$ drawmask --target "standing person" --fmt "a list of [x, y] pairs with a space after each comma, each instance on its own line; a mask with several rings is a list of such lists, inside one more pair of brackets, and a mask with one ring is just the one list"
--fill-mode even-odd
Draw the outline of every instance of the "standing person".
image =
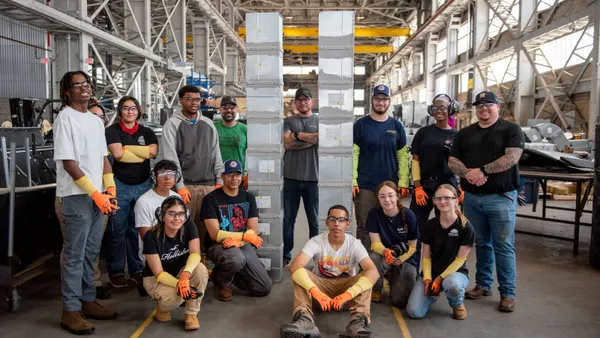
[[219, 138], [219, 143], [221, 155], [223, 161], [229, 159], [237, 161], [241, 163], [243, 172], [242, 189], [248, 190], [248, 175], [246, 171], [247, 130], [247, 126], [237, 121], [236, 118], [238, 113], [237, 108], [237, 103], [235, 98], [230, 96], [224, 96], [221, 100], [220, 109], [221, 119], [214, 122]]
[[412, 160], [412, 174], [415, 190], [410, 206], [417, 218], [417, 222], [421, 231], [428, 219], [434, 206], [431, 198], [437, 187], [443, 184], [450, 184], [457, 188], [456, 176], [448, 166], [448, 159], [453, 140], [457, 132], [449, 126], [449, 117], [456, 115], [458, 108], [458, 104], [446, 94], [439, 94], [434, 98], [432, 105], [428, 107], [428, 112], [435, 120], [435, 124], [420, 128], [417, 132], [411, 144]]
[[514, 244], [517, 198], [517, 189], [519, 185], [519, 171], [518, 162], [523, 152], [524, 144], [524, 136], [520, 126], [499, 117], [499, 104], [494, 92], [484, 91], [477, 95], [474, 104], [479, 122], [460, 130], [455, 137], [449, 160], [449, 167], [461, 178], [461, 185], [464, 190], [464, 214], [472, 223], [475, 230], [476, 254], [476, 287], [465, 294], [468, 299], [477, 299], [483, 296], [490, 296], [493, 282], [493, 266], [495, 261], [501, 299], [499, 310], [503, 312], [513, 312], [514, 306], [516, 275], [516, 261]]
[[398, 182], [398, 190], [403, 198], [408, 196], [409, 176], [408, 150], [405, 131], [401, 123], [397, 120], [388, 116], [387, 112], [390, 105], [390, 89], [385, 85], [376, 85], [372, 97], [372, 112], [355, 123], [353, 129], [354, 144], [353, 149], [353, 194], [356, 211], [357, 225], [357, 236], [368, 250], [372, 247], [368, 232], [365, 227], [367, 215], [371, 209], [377, 206], [378, 200], [375, 191], [380, 183], [384, 181]]
[[142, 285], [142, 272], [144, 265], [139, 255], [139, 236], [135, 226], [134, 206], [139, 197], [153, 187], [150, 178], [150, 159], [156, 157], [158, 150], [158, 141], [156, 135], [151, 129], [139, 124], [137, 120], [143, 115], [138, 100], [130, 96], [124, 96], [119, 101], [117, 107], [119, 121], [106, 129], [106, 140], [110, 151], [114, 159], [113, 163], [119, 208], [115, 214], [111, 217], [109, 226], [106, 233], [107, 247], [105, 262], [112, 286], [116, 288], [127, 288], [128, 282], [124, 276], [126, 263], [129, 275], [138, 285]]
[[[117, 315], [116, 311], [102, 306], [96, 299], [96, 286], [93, 280], [94, 262], [100, 251], [104, 214], [111, 214], [118, 209], [111, 201], [117, 196], [111, 167], [107, 157], [106, 143], [103, 124], [97, 117], [88, 111], [89, 100], [95, 91], [90, 77], [84, 71], [66, 72], [60, 81], [61, 110], [54, 123], [54, 158], [57, 169], [57, 181], [56, 186], [57, 196], [62, 199], [62, 211], [65, 225], [64, 238], [65, 244], [61, 260], [62, 298], [63, 309], [61, 323], [62, 328], [74, 334], [92, 334], [96, 329], [87, 319], [114, 319]], [[107, 193], [101, 194], [103, 183]]]
[[469, 283], [466, 259], [473, 245], [474, 233], [472, 225], [462, 214], [458, 205], [458, 193], [454, 186], [447, 184], [443, 184], [438, 187], [432, 197], [436, 206], [440, 210], [440, 215], [428, 221], [425, 225], [421, 239], [423, 243], [423, 277], [419, 279], [410, 296], [407, 308], [408, 315], [412, 318], [419, 319], [424, 317], [433, 303], [439, 298], [439, 294], [444, 291], [453, 310], [453, 318], [460, 320], [467, 318], [467, 311], [463, 304], [465, 290]]
[[[370, 312], [371, 290], [373, 285], [379, 278], [377, 268], [370, 258], [362, 243], [351, 235], [344, 232], [350, 225], [348, 210], [344, 206], [334, 205], [329, 209], [326, 224], [329, 230], [309, 240], [301, 251], [290, 264], [290, 271], [294, 285], [294, 300], [293, 319], [291, 323], [282, 325], [280, 329], [280, 336], [284, 338], [307, 337], [316, 338], [321, 336], [319, 331], [314, 322], [314, 314], [312, 308], [313, 300], [317, 302], [323, 311], [335, 310], [340, 311], [349, 306], [351, 320], [340, 337], [344, 338], [353, 337], [374, 337], [373, 333], [368, 330], [371, 322]], [[314, 260], [313, 270], [309, 271], [304, 268], [310, 260]]]
[[242, 168], [239, 162], [232, 160], [227, 160], [224, 164], [224, 170], [222, 174], [223, 186], [208, 194], [203, 201], [201, 213], [201, 220], [205, 222], [208, 234], [204, 242], [208, 258], [215, 264], [212, 274], [212, 279], [217, 290], [217, 298], [222, 301], [231, 301], [233, 297], [231, 285], [232, 284], [256, 297], [263, 297], [270, 293], [272, 286], [272, 282], [265, 268], [260, 261], [254, 248], [260, 248], [262, 241], [258, 234], [258, 211], [255, 198], [251, 193], [239, 188], [242, 178]]
[[284, 268], [291, 260], [291, 254], [294, 244], [294, 229], [300, 203], [300, 198], [302, 198], [309, 226], [309, 238], [318, 235], [318, 208], [319, 200], [318, 189], [319, 165], [318, 156], [319, 120], [318, 116], [312, 113], [312, 107], [314, 103], [310, 90], [306, 88], [299, 88], [295, 94], [295, 103], [298, 113], [285, 119], [283, 140], [285, 149], [284, 164], [284, 223], [283, 227], [284, 247]]
[[369, 234], [372, 245], [372, 250], [370, 257], [378, 268], [381, 277], [374, 286], [371, 301], [376, 302], [381, 301], [381, 291], [383, 287], [383, 279], [387, 272], [391, 270], [390, 287], [390, 294], [391, 304], [400, 308], [405, 308], [411, 292], [415, 284], [418, 271], [417, 255], [415, 255], [419, 231], [414, 213], [402, 205], [398, 195], [396, 183], [389, 181], [383, 181], [376, 190], [379, 206], [370, 210], [366, 222], [366, 228]]
[[180, 169], [182, 180], [175, 184], [176, 190], [190, 210], [192, 219], [198, 228], [199, 237], [202, 244], [206, 232], [206, 228], [200, 219], [200, 210], [202, 202], [206, 195], [222, 184], [219, 176], [222, 172], [223, 164], [220, 152], [218, 134], [212, 121], [202, 115], [199, 109], [202, 98], [198, 87], [187, 85], [179, 89], [179, 102], [182, 107], [181, 111], [176, 111], [167, 121], [163, 127], [163, 132], [161, 140], [161, 159], [167, 159], [176, 163]]

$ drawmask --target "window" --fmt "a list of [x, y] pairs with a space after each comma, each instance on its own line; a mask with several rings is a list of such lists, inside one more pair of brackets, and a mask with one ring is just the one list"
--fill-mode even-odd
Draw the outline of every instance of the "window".
[[314, 71], [317, 75], [318, 73], [318, 67], [314, 66], [284, 66], [283, 69], [283, 73], [286, 74], [307, 75]]
[[459, 55], [467, 51], [469, 47], [469, 38], [470, 26], [467, 22], [459, 28], [458, 33], [458, 38], [457, 45], [458, 53]]
[[488, 81], [487, 85], [490, 86], [498, 83], [498, 82], [502, 83], [510, 81], [515, 80], [516, 68], [517, 67], [515, 54], [514, 56], [509, 57], [493, 62], [490, 66], [492, 74], [488, 74]]
[[354, 74], [357, 75], [365, 75], [365, 67], [363, 66], [355, 66], [354, 69]]
[[425, 88], [422, 88], [418, 90], [418, 101], [421, 103], [426, 104], [426, 98], [427, 92]]
[[435, 84], [435, 93], [438, 94], [442, 93], [446, 93], [447, 89], [447, 77], [448, 76], [444, 75], [437, 78], [436, 77]]
[[[510, 8], [510, 13], [504, 13], [503, 16], [507, 24], [513, 27], [518, 27], [518, 21], [520, 10], [520, 6], [513, 6], [515, 0], [500, 0], [501, 6], [504, 8]], [[490, 39], [509, 29], [502, 21], [494, 12], [492, 9], [489, 9], [489, 17], [491, 20], [489, 29], [488, 33]]]
[[469, 78], [469, 74], [468, 72], [459, 75], [459, 87], [458, 92], [461, 93], [466, 93], [468, 90]]
[[364, 89], [354, 89], [354, 100], [357, 101], [364, 101], [365, 91]]
[[354, 107], [354, 116], [364, 116], [364, 112], [365, 108], [363, 107]]
[[440, 40], [437, 45], [436, 48], [436, 56], [435, 63], [437, 64], [447, 59], [447, 38], [443, 38], [445, 39]]
[[537, 10], [539, 12], [547, 9], [553, 6], [554, 2], [558, 3], [557, 4], [565, 0], [557, 0], [559, 1], [553, 0], [542, 0], [539, 3]]
[[[549, 61], [551, 68], [558, 69], [583, 63], [592, 51], [593, 47], [593, 27], [590, 27], [586, 30], [567, 35], [563, 37], [546, 43], [541, 46], [541, 50]], [[536, 60], [537, 64], [537, 69], [541, 72], [546, 72], [551, 69], [543, 65], [548, 63], [544, 60]], [[572, 50], [574, 53], [569, 60], [569, 57]]]

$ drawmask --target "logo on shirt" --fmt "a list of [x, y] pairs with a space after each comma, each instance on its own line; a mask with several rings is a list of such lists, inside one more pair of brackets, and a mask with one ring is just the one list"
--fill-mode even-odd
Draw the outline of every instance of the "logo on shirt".
[[397, 228], [397, 232], [400, 234], [402, 233], [406, 233], [407, 231], [403, 228], [399, 228], [401, 227]]
[[141, 137], [138, 137], [137, 141], [139, 145], [143, 146], [147, 145], [146, 144], [145, 140], [143, 136], [139, 136]]
[[179, 249], [179, 245], [175, 245], [174, 247], [169, 250], [169, 253], [163, 254], [161, 257], [161, 261], [170, 260], [183, 256], [189, 253], [189, 249], [185, 248], [182, 250]]
[[241, 232], [246, 230], [247, 226], [247, 222], [249, 209], [249, 202], [243, 202], [242, 203], [238, 203], [219, 205], [220, 219], [220, 230], [227, 231]]
[[449, 237], [458, 237], [459, 234], [457, 229], [452, 229], [448, 234]]
[[397, 132], [396, 130], [388, 130], [385, 132], [390, 133], [395, 135]]
[[324, 256], [318, 263], [319, 272], [325, 277], [347, 277], [352, 276], [353, 270], [350, 266], [350, 256], [338, 257]]

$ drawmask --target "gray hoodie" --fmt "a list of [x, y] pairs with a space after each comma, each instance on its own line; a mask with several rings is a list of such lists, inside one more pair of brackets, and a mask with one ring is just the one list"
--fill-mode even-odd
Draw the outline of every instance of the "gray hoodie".
[[223, 165], [220, 152], [218, 135], [213, 123], [211, 120], [203, 116], [198, 111], [198, 117], [195, 123], [185, 117], [181, 111], [176, 111], [171, 118], [168, 119], [163, 127], [159, 158], [174, 161], [179, 167], [182, 173], [182, 180], [176, 184], [176, 190], [182, 189], [186, 184], [191, 185], [213, 185], [218, 182], [221, 183], [220, 177]]

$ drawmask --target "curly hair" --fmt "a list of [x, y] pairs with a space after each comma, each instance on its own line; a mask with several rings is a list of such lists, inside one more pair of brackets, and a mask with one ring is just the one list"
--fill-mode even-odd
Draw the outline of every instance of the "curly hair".
[[[401, 215], [402, 223], [404, 227], [404, 229], [408, 231], [408, 227], [407, 224], [405, 207], [402, 204], [400, 198], [398, 198], [397, 202], [397, 206]], [[376, 192], [378, 194], [380, 190], [384, 187], [388, 187], [392, 189], [393, 189], [394, 193], [398, 191], [398, 187], [394, 182], [390, 181], [384, 181], [377, 187]]]
[[65, 73], [61, 79], [60, 84], [60, 90], [59, 94], [60, 94], [61, 105], [60, 109], [62, 109], [66, 106], [71, 106], [71, 98], [67, 93], [72, 87], [73, 83], [72, 79], [74, 75], [80, 75], [84, 76], [90, 87], [92, 91], [92, 95], [96, 94], [95, 93], [95, 87], [90, 76], [82, 71], [72, 71]]

